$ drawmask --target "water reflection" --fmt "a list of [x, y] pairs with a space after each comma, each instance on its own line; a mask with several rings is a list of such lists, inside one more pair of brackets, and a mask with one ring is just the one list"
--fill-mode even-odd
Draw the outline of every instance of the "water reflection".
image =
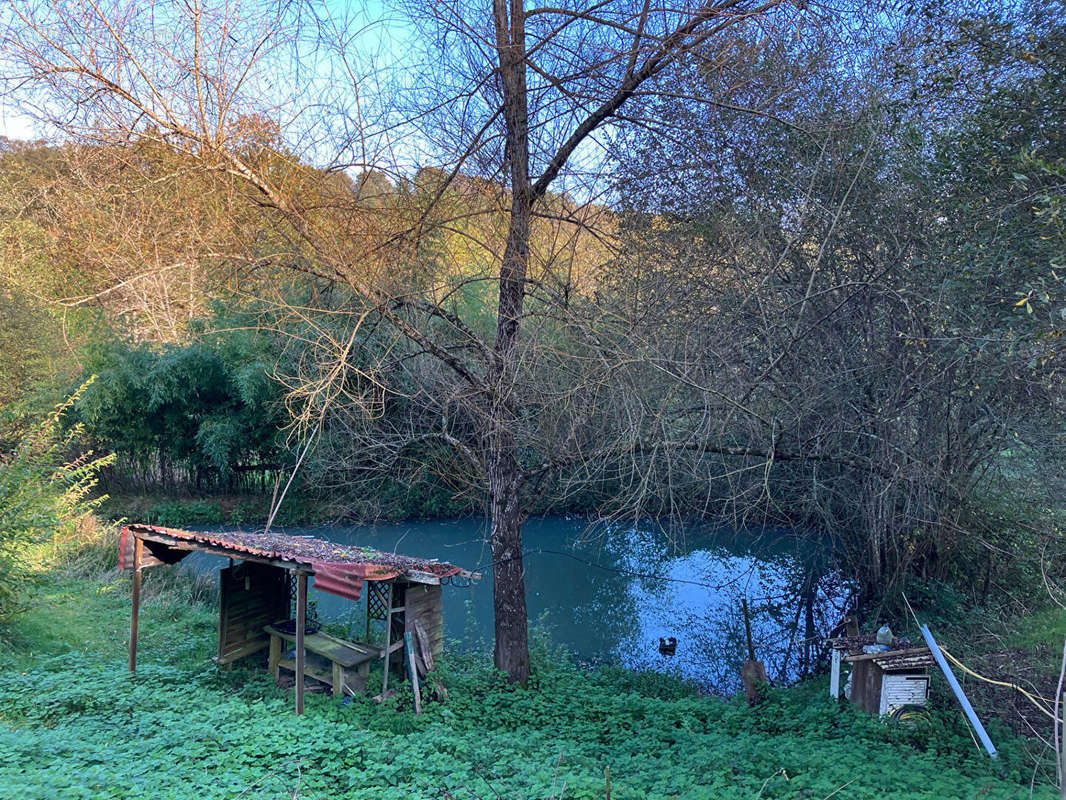
[[[554, 645], [562, 645], [585, 663], [615, 663], [631, 668], [673, 672], [696, 681], [711, 691], [730, 693], [740, 688], [740, 666], [747, 657], [740, 599], [749, 600], [754, 650], [774, 681], [788, 682], [818, 655], [807, 639], [826, 632], [841, 617], [848, 589], [818, 563], [816, 546], [803, 539], [773, 531], [737, 532], [716, 528], [692, 529], [680, 543], [650, 529], [588, 526], [584, 520], [533, 518], [524, 530], [528, 612], [535, 626], [543, 626]], [[445, 636], [469, 647], [489, 646], [492, 638], [492, 588], [490, 555], [484, 521], [465, 519], [357, 527], [331, 526], [287, 529], [287, 533], [317, 536], [347, 544], [448, 561], [484, 573], [484, 580], [467, 587], [447, 587], [444, 593]], [[328, 594], [313, 592], [320, 619], [361, 625], [361, 617], [351, 603]], [[188, 560], [198, 570], [216, 569], [221, 560], [198, 554]], [[676, 655], [660, 654], [660, 637], [677, 639]]]
[[[748, 654], [741, 600], [748, 600], [754, 657], [764, 662], [771, 680], [788, 683], [817, 661], [818, 640], [839, 620], [849, 590], [820, 568], [812, 547], [793, 537], [765, 532], [749, 538], [728, 532], [691, 541], [692, 549], [667, 559], [660, 568], [663, 579], [631, 579], [627, 588], [634, 608], [638, 610], [627, 634], [619, 640], [617, 652], [623, 665], [637, 669], [674, 670], [718, 692], [731, 693], [741, 688], [740, 669]], [[655, 535], [629, 530], [621, 545], [620, 555], [632, 573], [647, 569], [647, 553], [659, 551]], [[676, 636], [678, 644], [675, 656], [661, 655], [655, 645], [666, 636]]]

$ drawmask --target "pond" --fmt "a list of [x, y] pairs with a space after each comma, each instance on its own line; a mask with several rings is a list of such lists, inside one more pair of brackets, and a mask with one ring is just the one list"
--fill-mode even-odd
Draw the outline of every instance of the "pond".
[[[740, 688], [740, 665], [748, 658], [742, 600], [748, 603], [755, 656], [765, 664], [772, 682], [788, 683], [818, 656], [814, 636], [823, 635], [842, 617], [850, 589], [832, 572], [822, 568], [818, 543], [780, 530], [737, 531], [700, 525], [671, 538], [652, 527], [591, 526], [583, 519], [541, 517], [528, 520], [524, 532], [527, 603], [535, 640], [565, 649], [583, 664], [608, 664], [673, 673], [699, 683], [705, 690], [727, 694]], [[491, 558], [483, 519], [458, 519], [361, 526], [317, 526], [285, 529], [285, 533], [314, 536], [342, 543], [446, 561], [483, 574], [481, 582], [443, 587], [445, 637], [461, 647], [491, 649], [493, 628]], [[315, 611], [322, 622], [340, 622], [360, 632], [365, 624], [357, 606], [333, 595], [311, 591]], [[224, 560], [196, 553], [185, 562], [198, 571], [216, 570]], [[676, 639], [674, 655], [661, 653], [661, 640]]]

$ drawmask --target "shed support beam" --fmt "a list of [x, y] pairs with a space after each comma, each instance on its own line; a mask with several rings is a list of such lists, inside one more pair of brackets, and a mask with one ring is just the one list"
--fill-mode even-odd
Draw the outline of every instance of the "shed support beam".
[[137, 645], [139, 613], [141, 588], [141, 565], [143, 549], [143, 540], [135, 535], [133, 565], [132, 602], [129, 644], [129, 657], [128, 668], [131, 673], [136, 672]]
[[304, 708], [304, 686], [305, 654], [304, 639], [306, 618], [307, 596], [307, 572], [297, 572], [296, 624], [296, 678], [295, 693], [296, 715], [302, 715]]

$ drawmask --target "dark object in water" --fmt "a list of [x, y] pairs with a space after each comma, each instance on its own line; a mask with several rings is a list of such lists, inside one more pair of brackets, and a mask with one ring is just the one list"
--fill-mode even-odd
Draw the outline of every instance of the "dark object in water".
[[[292, 635], [296, 634], [296, 619], [290, 619], [283, 622], [276, 623], [273, 627], [285, 634]], [[304, 630], [305, 635], [317, 633], [321, 628], [321, 624], [313, 620], [306, 620]]]
[[671, 656], [675, 654], [677, 645], [677, 641], [675, 637], [661, 637], [659, 641], [659, 645], [658, 649], [661, 654]]

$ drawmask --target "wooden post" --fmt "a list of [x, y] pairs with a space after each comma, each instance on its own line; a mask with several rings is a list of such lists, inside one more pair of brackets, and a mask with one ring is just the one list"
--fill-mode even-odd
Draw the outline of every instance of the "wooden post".
[[742, 599], [742, 607], [744, 619], [748, 659], [742, 667], [742, 675], [749, 706], [756, 704], [760, 699], [760, 687], [769, 682], [763, 662], [756, 660], [753, 644], [750, 621], [750, 615], [746, 599]]
[[268, 661], [268, 670], [274, 677], [276, 682], [279, 677], [280, 671], [279, 665], [282, 653], [282, 641], [281, 637], [275, 634], [271, 634]]
[[332, 693], [333, 697], [337, 697], [341, 696], [347, 671], [339, 662], [333, 661], [332, 666], [331, 680], [332, 682]]
[[307, 592], [307, 574], [299, 571], [297, 575], [296, 630], [296, 651], [295, 656], [296, 662], [295, 693], [296, 715], [302, 715], [304, 708], [304, 681], [305, 659], [304, 639], [306, 616]]
[[830, 696], [835, 699], [839, 699], [840, 689], [841, 661], [841, 651], [833, 646], [831, 658]]
[[141, 585], [141, 562], [143, 547], [143, 539], [134, 535], [133, 579], [132, 590], [132, 603], [129, 648], [129, 661], [128, 668], [131, 673], [135, 673], [136, 669], [138, 626]]
[[850, 614], [845, 617], [845, 623], [846, 635], [849, 637], [857, 637], [859, 634], [859, 626], [857, 616], [854, 614]]
[[414, 707], [416, 715], [421, 713], [420, 683], [419, 682], [412, 633], [408, 631], [404, 633], [404, 641], [406, 649], [409, 675], [414, 695]]
[[754, 652], [752, 635], [750, 621], [750, 615], [746, 598], [742, 598], [742, 608], [744, 621], [746, 641], [748, 656], [748, 661], [755, 661], [755, 656]]

